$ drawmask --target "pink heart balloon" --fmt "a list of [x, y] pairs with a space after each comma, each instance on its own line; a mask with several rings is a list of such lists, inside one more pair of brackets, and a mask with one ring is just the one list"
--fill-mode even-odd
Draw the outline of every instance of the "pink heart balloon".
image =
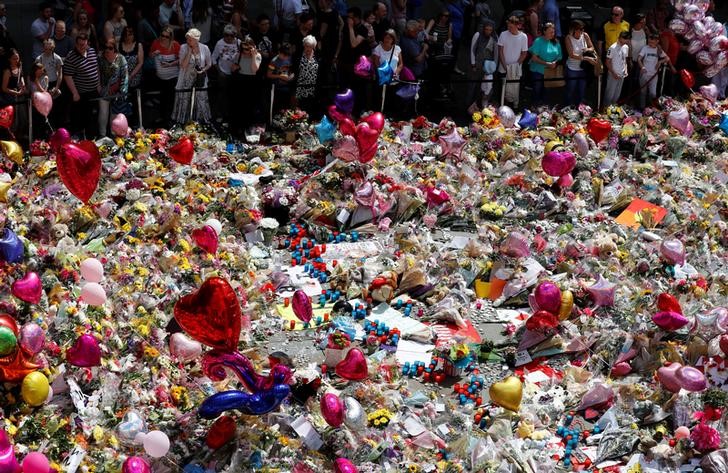
[[343, 360], [336, 365], [335, 370], [336, 374], [344, 379], [357, 381], [365, 379], [368, 377], [368, 368], [367, 361], [363, 352], [358, 348], [352, 348]]
[[574, 169], [576, 162], [576, 158], [574, 154], [568, 151], [552, 151], [545, 154], [542, 160], [542, 167], [545, 173], [554, 177], [559, 177], [570, 173]]
[[45, 333], [41, 327], [34, 323], [28, 323], [21, 328], [21, 335], [19, 343], [20, 348], [30, 356], [37, 354], [42, 350], [45, 342]]
[[705, 390], [707, 387], [707, 382], [704, 374], [699, 370], [690, 366], [684, 366], [677, 370], [676, 378], [682, 388], [691, 392], [697, 392]]
[[346, 118], [350, 118], [347, 114], [338, 108], [337, 109], [336, 105], [330, 105], [327, 110], [329, 115], [334, 121], [339, 122]]
[[35, 91], [32, 96], [32, 101], [33, 105], [39, 113], [43, 116], [47, 118], [52, 108], [53, 104], [53, 98], [48, 92], [44, 91]]
[[218, 248], [218, 235], [214, 228], [208, 225], [206, 225], [201, 228], [193, 230], [191, 235], [196, 244], [204, 251], [210, 254], [215, 254]]
[[115, 116], [112, 120], [111, 125], [111, 129], [114, 134], [119, 137], [127, 136], [129, 129], [127, 117], [122, 113]]
[[87, 203], [96, 190], [100, 178], [102, 165], [98, 149], [93, 141], [84, 140], [78, 143], [67, 143], [62, 145], [56, 157], [57, 171], [62, 182], [71, 193], [83, 202]]
[[20, 473], [21, 469], [14, 452], [14, 446], [12, 445], [4, 427], [0, 427], [0, 472], [7, 473]]
[[378, 140], [380, 132], [370, 127], [368, 123], [362, 122], [356, 126], [356, 139], [359, 151], [359, 161], [362, 163], [366, 163], [373, 159], [376, 154], [378, 147]]
[[192, 340], [183, 333], [179, 332], [173, 334], [170, 338], [169, 347], [170, 345], [170, 352], [174, 358], [181, 362], [189, 361], [198, 357], [202, 352], [202, 344], [196, 340]]
[[652, 320], [657, 326], [664, 330], [669, 331], [677, 330], [689, 323], [689, 320], [679, 313], [670, 311], [661, 311], [653, 315]]
[[336, 141], [332, 151], [333, 156], [340, 160], [348, 163], [351, 162], [357, 161], [359, 157], [359, 152], [356, 140], [353, 136], [344, 136], [343, 138]]
[[614, 365], [611, 371], [611, 376], [624, 376], [630, 373], [632, 369], [628, 362], [622, 362]]
[[598, 383], [585, 394], [576, 410], [579, 411], [589, 408], [596, 408], [602, 406], [604, 406], [612, 401], [614, 397], [614, 393], [611, 387], [604, 384]]
[[569, 188], [573, 185], [574, 181], [573, 177], [570, 173], [559, 177], [556, 183], [562, 188], [568, 189]]
[[304, 291], [299, 289], [293, 295], [291, 303], [293, 311], [297, 318], [307, 324], [312, 318], [313, 314], [313, 310], [309, 296]]
[[375, 112], [365, 117], [362, 121], [368, 124], [372, 128], [380, 132], [383, 130], [385, 122], [385, 118], [383, 114], [379, 112]]
[[441, 205], [450, 200], [449, 194], [443, 189], [435, 187], [429, 187], [426, 192], [426, 198], [429, 205], [433, 206], [437, 206]]
[[685, 248], [682, 242], [677, 239], [666, 239], [661, 243], [660, 250], [660, 254], [664, 260], [673, 265], [682, 265], [685, 261]]
[[122, 466], [122, 473], [151, 473], [153, 471], [148, 463], [143, 458], [135, 456], [127, 458], [124, 462]]
[[70, 142], [71, 138], [70, 134], [68, 130], [64, 128], [58, 128], [51, 136], [49, 142], [51, 149], [57, 152], [62, 145]]
[[500, 248], [501, 253], [513, 257], [524, 257], [530, 254], [529, 242], [527, 237], [521, 233], [517, 232], [511, 232], [504, 242], [502, 244]]
[[362, 55], [354, 66], [354, 71], [357, 76], [364, 78], [368, 78], [371, 76], [372, 66], [371, 62], [367, 56]]
[[84, 334], [77, 339], [72, 347], [67, 350], [66, 354], [66, 358], [69, 363], [75, 366], [82, 367], [88, 367], [99, 366], [101, 363], [101, 350], [95, 337], [90, 334]]
[[561, 290], [557, 285], [550, 281], [543, 281], [535, 287], [534, 295], [535, 301], [539, 309], [547, 311], [556, 314], [559, 312], [561, 304]]
[[344, 403], [338, 396], [332, 393], [325, 393], [320, 400], [320, 407], [322, 415], [328, 424], [336, 428], [342, 424], [344, 420]]
[[704, 85], [699, 87], [699, 93], [705, 98], [712, 103], [715, 103], [718, 97], [719, 92], [717, 87], [714, 83], [709, 85]]
[[682, 135], [689, 136], [688, 132], [690, 132], [692, 128], [688, 111], [684, 108], [674, 111], [670, 112], [668, 119], [668, 124], [677, 129]]
[[334, 464], [334, 473], [358, 473], [358, 469], [349, 459], [343, 458], [338, 458]]
[[40, 302], [42, 295], [42, 285], [39, 276], [34, 272], [29, 272], [21, 279], [16, 281], [12, 284], [11, 291], [14, 296], [25, 302], [33, 304], [37, 304]]
[[657, 378], [668, 391], [673, 392], [679, 392], [681, 388], [681, 384], [677, 377], [677, 373], [680, 368], [682, 368], [682, 365], [678, 363], [672, 363], [668, 366], [663, 366], [657, 370]]

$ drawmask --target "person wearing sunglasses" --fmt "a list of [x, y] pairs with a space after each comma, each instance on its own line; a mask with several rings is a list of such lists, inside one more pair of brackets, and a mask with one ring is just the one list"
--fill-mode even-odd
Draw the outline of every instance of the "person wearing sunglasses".
[[597, 43], [597, 51], [601, 57], [606, 51], [608, 49], [617, 42], [621, 32], [630, 32], [630, 23], [624, 20], [624, 10], [618, 6], [614, 6], [611, 11], [610, 19], [604, 24], [600, 30], [600, 37]]
[[160, 121], [163, 125], [170, 119], [174, 102], [175, 91], [174, 91], [179, 73], [179, 62], [180, 44], [173, 39], [173, 30], [171, 26], [167, 26], [162, 29], [160, 37], [153, 42], [150, 51], [150, 55], [155, 61], [155, 70], [161, 92], [160, 99]]

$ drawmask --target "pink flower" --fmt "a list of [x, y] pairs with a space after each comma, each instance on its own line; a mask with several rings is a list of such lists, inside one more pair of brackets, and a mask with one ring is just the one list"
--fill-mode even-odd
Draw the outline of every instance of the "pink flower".
[[692, 431], [690, 437], [694, 443], [697, 450], [704, 452], [720, 448], [721, 438], [719, 431], [703, 422], [695, 426]]

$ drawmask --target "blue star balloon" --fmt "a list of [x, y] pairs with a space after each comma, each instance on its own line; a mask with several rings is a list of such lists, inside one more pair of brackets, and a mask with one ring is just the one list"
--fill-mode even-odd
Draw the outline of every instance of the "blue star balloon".
[[378, 77], [378, 81], [379, 85], [386, 85], [392, 82], [393, 76], [393, 71], [389, 63], [390, 62], [385, 62], [377, 69]]
[[517, 124], [523, 129], [535, 129], [538, 123], [538, 116], [530, 111], [531, 110], [524, 109], [521, 118]]
[[18, 263], [23, 260], [24, 252], [24, 246], [22, 242], [12, 230], [6, 227], [0, 238], [0, 260], [4, 260], [8, 263]]
[[316, 131], [320, 142], [323, 143], [333, 140], [336, 126], [325, 114], [320, 123], [315, 126]]
[[728, 112], [724, 112], [721, 117], [719, 127], [724, 133], [728, 135]]

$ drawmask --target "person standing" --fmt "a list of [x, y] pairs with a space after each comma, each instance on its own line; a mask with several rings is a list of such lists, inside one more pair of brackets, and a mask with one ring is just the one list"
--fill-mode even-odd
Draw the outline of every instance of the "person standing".
[[[494, 32], [494, 24], [492, 20], [486, 20], [482, 25], [481, 30], [475, 33], [471, 41], [470, 52], [471, 78], [474, 81], [470, 88], [468, 103], [472, 104], [469, 112], [473, 113], [486, 106], [493, 88], [492, 82], [498, 63], [498, 51], [497, 36]], [[484, 80], [479, 87], [477, 81]], [[480, 94], [477, 93], [479, 88]]]
[[611, 11], [611, 16], [610, 20], [604, 23], [600, 31], [600, 36], [597, 43], [597, 51], [601, 57], [609, 47], [617, 43], [621, 33], [630, 31], [630, 23], [624, 20], [624, 10], [618, 6], [614, 6]]
[[391, 23], [398, 35], [402, 35], [404, 31], [406, 24], [407, 18], [406, 14], [407, 8], [407, 0], [392, 0], [391, 5]]
[[234, 135], [244, 136], [244, 128], [254, 124], [260, 117], [259, 111], [265, 102], [261, 96], [262, 90], [259, 75], [261, 65], [263, 61], [262, 53], [257, 50], [255, 41], [250, 38], [246, 38], [242, 41], [237, 61], [232, 67], [233, 72], [234, 102], [243, 113], [231, 113], [231, 127]]
[[107, 136], [108, 131], [109, 119], [119, 114], [129, 115], [131, 107], [127, 96], [128, 92], [129, 78], [126, 61], [123, 55], [119, 54], [115, 40], [112, 36], [104, 41], [104, 50], [99, 59], [99, 74], [101, 87], [98, 116], [98, 136]]
[[86, 34], [82, 33], [76, 36], [75, 47], [67, 56], [64, 63], [64, 81], [72, 96], [71, 111], [71, 132], [79, 136], [83, 135], [89, 138], [95, 136], [98, 126], [97, 120], [93, 120], [97, 115], [96, 99], [100, 91], [98, 60], [96, 51], [89, 46], [89, 39]]
[[156, 75], [160, 90], [160, 120], [162, 124], [167, 124], [171, 116], [175, 95], [174, 91], [179, 71], [179, 60], [180, 44], [173, 39], [173, 30], [170, 26], [166, 26], [162, 30], [160, 37], [153, 41], [150, 50], [150, 57], [154, 58]]
[[236, 32], [235, 27], [231, 24], [226, 24], [223, 31], [223, 38], [217, 42], [212, 53], [212, 62], [217, 69], [219, 92], [217, 96], [217, 110], [221, 112], [220, 120], [231, 124], [232, 101], [230, 99], [233, 94], [233, 65], [236, 64], [240, 53], [240, 41], [236, 36]]
[[303, 13], [303, 6], [301, 0], [275, 0], [275, 19], [274, 24], [280, 35], [279, 41], [284, 42], [288, 42], [291, 34], [296, 27], [299, 16]]
[[640, 85], [640, 70], [637, 64], [638, 59], [641, 49], [647, 45], [648, 37], [651, 32], [646, 25], [646, 15], [639, 13], [634, 16], [630, 29], [631, 36], [630, 45], [630, 55], [628, 62], [629, 79], [628, 81], [629, 85], [627, 93], [631, 96], [639, 93]]
[[427, 68], [427, 61], [429, 45], [425, 42], [419, 39], [419, 33], [420, 25], [417, 20], [410, 20], [406, 23], [404, 36], [401, 41], [401, 46], [404, 65], [408, 68], [417, 79], [422, 79]]
[[319, 111], [317, 96], [317, 86], [320, 69], [318, 61], [315, 55], [315, 51], [317, 42], [315, 36], [309, 35], [302, 39], [303, 51], [297, 67], [296, 78], [295, 100], [297, 107], [307, 112], [312, 119], [318, 119]]
[[70, 51], [73, 47], [73, 41], [70, 36], [66, 35], [66, 23], [62, 20], [57, 20], [56, 23], [53, 39], [55, 43], [55, 53], [61, 57], [65, 57]]
[[541, 14], [544, 23], [549, 22], [555, 24], [555, 30], [556, 38], [562, 38], [562, 33], [560, 15], [559, 8], [556, 0], [545, 0], [543, 6]]
[[570, 33], [566, 36], [565, 43], [567, 54], [566, 64], [564, 69], [566, 81], [566, 101], [567, 105], [576, 106], [582, 103], [584, 99], [587, 80], [586, 73], [582, 65], [585, 60], [593, 66], [597, 66], [597, 56], [591, 39], [588, 34], [584, 31], [585, 25], [581, 20], [572, 20], [570, 27]]
[[172, 121], [179, 124], [186, 124], [190, 121], [206, 123], [211, 121], [211, 113], [207, 90], [194, 90], [194, 109], [191, 111], [193, 92], [187, 89], [198, 88], [203, 89], [207, 87], [207, 72], [212, 65], [210, 49], [199, 41], [202, 32], [192, 27], [186, 34], [186, 43], [181, 46], [179, 54], [180, 73], [177, 79], [175, 100], [172, 115]]
[[391, 28], [391, 25], [387, 17], [388, 15], [388, 10], [386, 5], [382, 2], [377, 2], [372, 11], [375, 17], [372, 26], [374, 32], [375, 42], [380, 43], [384, 36], [385, 32]]
[[607, 107], [617, 102], [621, 93], [623, 82], [628, 75], [627, 63], [629, 55], [629, 47], [630, 35], [629, 31], [622, 31], [619, 35], [618, 39], [607, 51], [606, 62], [608, 73], [605, 94], [604, 106]]
[[110, 16], [104, 25], [103, 31], [104, 41], [112, 38], [115, 40], [117, 45], [121, 43], [122, 35], [127, 25], [127, 23], [124, 17], [125, 14], [123, 6], [119, 4], [114, 4], [111, 8]]
[[674, 74], [676, 70], [669, 60], [668, 56], [659, 46], [659, 35], [655, 33], [651, 33], [648, 38], [648, 43], [640, 51], [637, 61], [639, 71], [640, 101], [641, 110], [645, 108], [648, 102], [651, 103], [657, 96], [658, 71], [663, 64], [668, 64]]
[[539, 36], [541, 29], [541, 19], [539, 14], [543, 6], [543, 0], [529, 0], [529, 6], [526, 11], [526, 20], [525, 31], [529, 41], [529, 45], [533, 44], [534, 39]]
[[[134, 28], [127, 26], [122, 36], [122, 42], [119, 48], [119, 52], [123, 55], [127, 63], [129, 100], [131, 104], [135, 103], [137, 91], [140, 88], [142, 79], [142, 70], [144, 62], [144, 50], [142, 44], [136, 40]], [[130, 112], [127, 116], [130, 120], [134, 117], [138, 121], [135, 112], [138, 113], [136, 109], [132, 106]]]
[[340, 16], [333, 8], [333, 4], [332, 0], [319, 0], [319, 7], [317, 20], [318, 28], [318, 36], [317, 48], [319, 52], [319, 79], [322, 84], [332, 84], [336, 83], [334, 74], [336, 61], [340, 52], [341, 44], [341, 39], [344, 23]]
[[521, 22], [517, 16], [511, 16], [508, 20], [508, 29], [499, 35], [498, 42], [499, 51], [498, 55], [499, 61], [499, 67], [498, 71], [505, 76], [506, 81], [516, 81], [504, 84], [505, 90], [505, 101], [513, 105], [513, 108], [518, 108], [520, 88], [520, 81], [522, 74], [522, 65], [527, 56], [528, 50], [528, 38], [519, 28]]
[[[451, 46], [451, 53], [456, 61], [462, 37], [465, 29], [465, 13], [466, 9], [470, 4], [469, 0], [448, 0], [447, 9], [450, 14], [450, 23], [452, 27], [451, 36], [452, 45]], [[465, 73], [458, 68], [456, 62], [455, 63], [454, 72], [461, 75]]]
[[357, 77], [354, 73], [354, 66], [361, 56], [369, 56], [371, 51], [367, 39], [368, 35], [367, 28], [362, 24], [361, 15], [361, 10], [357, 7], [350, 7], [347, 12], [346, 26], [342, 35], [342, 44], [339, 57], [343, 81], [343, 85], [351, 88], [355, 96], [355, 112], [357, 113], [361, 111], [367, 101], [366, 93], [368, 80], [366, 79]]
[[78, 11], [71, 33], [71, 37], [75, 44], [76, 39], [80, 34], [84, 34], [88, 39], [89, 47], [96, 49], [98, 45], [98, 39], [95, 27], [89, 18], [89, 14], [84, 10], [82, 9]]
[[273, 58], [268, 67], [267, 78], [273, 82], [274, 89], [273, 112], [277, 113], [290, 107], [291, 95], [290, 83], [294, 80], [295, 76], [292, 71], [291, 50], [291, 46], [287, 43], [283, 43], [280, 47], [277, 55]]
[[44, 2], [39, 5], [39, 17], [34, 20], [31, 26], [31, 33], [34, 39], [32, 52], [33, 56], [31, 57], [36, 57], [43, 53], [44, 45], [44, 41], [54, 35], [55, 31], [55, 20], [53, 17], [53, 9], [49, 3]]
[[555, 25], [551, 23], [546, 23], [543, 28], [543, 34], [538, 36], [529, 50], [532, 54], [529, 66], [531, 72], [533, 88], [533, 101], [534, 106], [543, 104], [545, 100], [545, 91], [546, 85], [544, 81], [546, 69], [555, 70], [562, 58], [562, 54], [561, 47], [555, 35]]

